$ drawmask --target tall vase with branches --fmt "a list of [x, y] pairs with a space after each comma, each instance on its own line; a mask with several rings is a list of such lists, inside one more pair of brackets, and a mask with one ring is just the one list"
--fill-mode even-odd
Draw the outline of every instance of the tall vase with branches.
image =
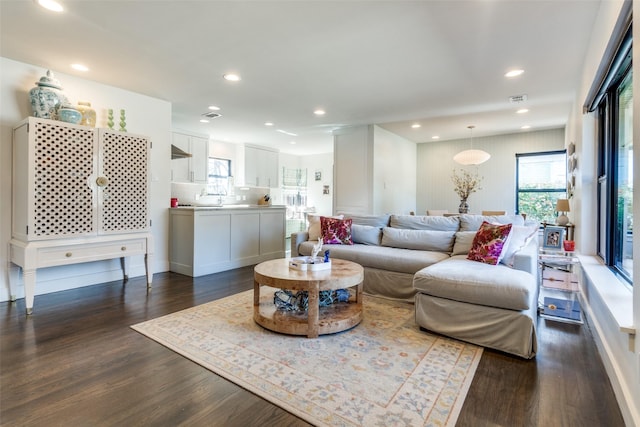
[[460, 168], [459, 174], [454, 168], [452, 176], [452, 180], [454, 185], [454, 190], [460, 198], [459, 213], [468, 213], [469, 207], [467, 200], [470, 195], [475, 192], [482, 189], [480, 186], [482, 179], [477, 173], [477, 172], [473, 174]]

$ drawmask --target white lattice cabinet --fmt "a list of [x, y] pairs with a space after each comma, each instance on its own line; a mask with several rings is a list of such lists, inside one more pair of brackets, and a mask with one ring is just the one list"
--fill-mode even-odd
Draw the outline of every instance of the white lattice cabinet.
[[[47, 267], [117, 258], [121, 259], [124, 281], [127, 279], [126, 258], [135, 255], [144, 255], [148, 287], [152, 283], [151, 260], [153, 249], [149, 215], [149, 156], [150, 142], [146, 137], [104, 129], [98, 129], [55, 121], [30, 117], [13, 129], [13, 160], [12, 239], [9, 245], [9, 260], [23, 269], [27, 314], [32, 313], [37, 269]], [[16, 299], [12, 284], [12, 299]]]

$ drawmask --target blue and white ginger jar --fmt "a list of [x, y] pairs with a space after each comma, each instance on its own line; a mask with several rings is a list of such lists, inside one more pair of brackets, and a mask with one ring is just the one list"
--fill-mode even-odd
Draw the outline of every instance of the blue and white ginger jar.
[[46, 76], [41, 77], [36, 84], [37, 86], [31, 89], [29, 93], [32, 107], [33, 116], [40, 118], [54, 119], [59, 106], [64, 103], [68, 103], [67, 97], [63, 94], [60, 82], [56, 79], [51, 71], [47, 70]]

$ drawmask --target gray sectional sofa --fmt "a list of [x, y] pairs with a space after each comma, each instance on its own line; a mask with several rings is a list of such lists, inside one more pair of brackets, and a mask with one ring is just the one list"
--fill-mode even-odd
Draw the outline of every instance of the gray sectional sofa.
[[[527, 358], [533, 358], [537, 351], [536, 328], [538, 294], [537, 269], [537, 223], [525, 220], [520, 215], [486, 216], [464, 214], [452, 217], [396, 215], [357, 215], [343, 214], [344, 218], [351, 218], [353, 245], [323, 245], [322, 251], [329, 249], [331, 257], [354, 261], [363, 266], [365, 271], [364, 292], [372, 295], [415, 303], [416, 322], [422, 328], [445, 335]], [[497, 266], [466, 259], [476, 232], [484, 220], [493, 223], [513, 225], [505, 257]], [[317, 240], [310, 240], [309, 231], [293, 233], [291, 237], [291, 256], [310, 255]]]

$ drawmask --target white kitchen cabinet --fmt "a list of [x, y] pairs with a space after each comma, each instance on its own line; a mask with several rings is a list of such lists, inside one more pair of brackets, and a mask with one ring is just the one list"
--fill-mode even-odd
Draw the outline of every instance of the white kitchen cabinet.
[[[152, 280], [150, 266], [153, 247], [149, 216], [149, 141], [146, 137], [104, 129], [100, 129], [31, 117], [13, 128], [13, 143], [12, 238], [9, 245], [9, 260], [23, 269], [27, 313], [32, 313], [37, 268], [48, 267], [115, 258], [121, 258], [124, 278], [127, 278], [125, 256], [145, 255], [148, 286]], [[15, 299], [14, 287], [10, 282], [12, 299]]]
[[245, 155], [245, 185], [255, 187], [278, 188], [278, 152], [257, 146], [245, 145], [244, 149]]
[[171, 178], [172, 182], [184, 182], [206, 184], [207, 180], [208, 154], [208, 139], [204, 137], [184, 133], [174, 132], [172, 135], [172, 144], [187, 153], [191, 154], [191, 157], [172, 159], [172, 174]]
[[195, 277], [254, 264], [271, 259], [285, 257], [285, 207], [271, 207], [232, 208], [184, 207], [170, 209], [170, 248], [169, 255], [171, 271]]

